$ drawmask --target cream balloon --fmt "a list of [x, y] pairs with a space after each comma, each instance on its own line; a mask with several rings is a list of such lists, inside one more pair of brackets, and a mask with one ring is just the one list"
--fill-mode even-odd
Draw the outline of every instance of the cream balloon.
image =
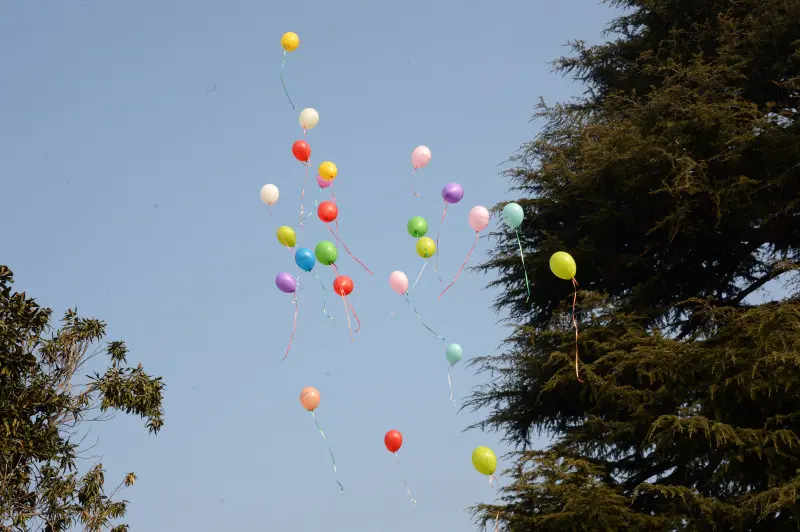
[[315, 109], [311, 108], [304, 108], [301, 112], [299, 116], [299, 120], [301, 127], [305, 130], [310, 130], [314, 128], [319, 122], [319, 114]]
[[261, 188], [260, 195], [262, 201], [266, 204], [270, 206], [274, 205], [278, 201], [279, 197], [279, 191], [277, 187], [273, 184], [266, 184]]

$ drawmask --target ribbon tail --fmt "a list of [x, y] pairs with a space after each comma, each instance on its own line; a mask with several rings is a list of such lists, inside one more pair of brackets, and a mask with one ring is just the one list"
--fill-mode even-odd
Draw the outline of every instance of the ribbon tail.
[[[406, 490], [409, 499], [413, 506], [416, 506], [417, 501], [416, 500], [412, 495], [411, 491], [406, 480], [404, 478], [403, 480]], [[399, 468], [400, 465], [399, 458], [397, 452], [393, 452], [394, 455]]]
[[428, 263], [427, 257], [411, 289], [412, 290], [415, 288], [421, 277]]
[[499, 520], [500, 512], [498, 512], [496, 516], [495, 523], [495, 527], [494, 532], [498, 532], [499, 530]]
[[526, 269], [524, 261], [524, 255], [518, 230], [515, 229], [516, 236], [519, 248], [520, 256], [523, 268], [527, 293], [526, 303], [530, 300], [530, 287]]
[[346, 297], [343, 291], [340, 292], [347, 317], [349, 335], [352, 342], [354, 340], [353, 336], [353, 332], [351, 324], [350, 314], [347, 303]]
[[338, 234], [338, 226], [336, 232], [331, 228], [329, 224], [326, 224], [330, 232], [334, 236], [338, 243], [341, 243], [347, 254], [364, 268], [370, 275], [374, 275], [372, 271], [359, 259], [352, 254], [349, 249], [346, 245], [340, 238]]
[[272, 206], [268, 205], [268, 211], [270, 215], [271, 216], [272, 216], [271, 207]]
[[449, 388], [450, 396], [449, 394], [449, 399], [452, 403], [455, 408], [457, 405], [453, 398], [452, 384], [450, 370], [452, 367], [452, 365], [450, 365], [447, 372]]
[[437, 299], [440, 299], [456, 282], [462, 271], [468, 262], [478, 242], [479, 235], [477, 231], [475, 241], [472, 246], [465, 260], [457, 272], [453, 280], [440, 294]]
[[297, 319], [299, 308], [298, 306], [297, 295], [295, 294], [292, 301], [294, 303], [295, 309], [293, 320], [293, 326], [291, 336], [284, 355], [282, 362], [285, 361], [289, 354], [296, 331]]
[[288, 52], [284, 51], [284, 56], [281, 65], [280, 77], [284, 92], [289, 102], [292, 106], [293, 111], [295, 107], [290, 97], [286, 87], [283, 75], [283, 69], [288, 57], [287, 53]]
[[357, 328], [353, 331], [353, 335], [359, 332], [361, 327], [361, 323], [352, 305], [348, 300], [347, 303], [355, 319], [357, 324]]
[[[316, 426], [324, 441], [328, 444], [328, 448], [332, 463], [334, 474], [338, 473], [337, 472], [337, 468], [334, 456], [331, 448], [327, 441], [327, 439], [321, 427], [317, 421], [315, 416], [315, 412], [311, 410], [312, 418]], [[344, 488], [337, 478], [336, 483], [339, 485], [341, 493], [344, 493]]]
[[572, 281], [574, 289], [572, 311], [572, 321], [575, 331], [575, 371], [577, 380], [582, 383], [583, 382], [579, 374], [579, 345], [578, 347], [579, 330], [576, 315], [576, 309], [578, 285], [577, 281], [573, 276]]
[[309, 272], [317, 279], [321, 286], [323, 290], [324, 294], [324, 298], [323, 311], [326, 316], [327, 317], [332, 320], [334, 320], [333, 316], [329, 315], [326, 308], [327, 306], [328, 297], [327, 295], [327, 291], [324, 284], [318, 276], [313, 272]]
[[426, 329], [441, 340], [446, 342], [445, 338], [441, 336], [435, 331], [428, 326], [421, 317], [417, 310], [413, 304], [408, 297], [408, 291], [404, 297], [405, 300], [414, 312], [417, 318], [423, 325]]
[[447, 212], [448, 204], [445, 200], [443, 213], [440, 220], [440, 224], [438, 229], [436, 238], [435, 242], [436, 248], [436, 261], [434, 266], [434, 270], [439, 281], [444, 287], [444, 283], [440, 276], [439, 271], [439, 259], [440, 251], [439, 242], [440, 234], [444, 219]]
[[[421, 195], [414, 190], [413, 177], [412, 180], [410, 184], [410, 189], [412, 193], [413, 196], [418, 197]], [[415, 166], [412, 171], [412, 177], [415, 176], [417, 168]]]
[[304, 205], [303, 204], [306, 182], [307, 183], [310, 165], [310, 161], [306, 161], [303, 163], [306, 169], [303, 184], [301, 191], [300, 206], [299, 225], [302, 226], [303, 224]]

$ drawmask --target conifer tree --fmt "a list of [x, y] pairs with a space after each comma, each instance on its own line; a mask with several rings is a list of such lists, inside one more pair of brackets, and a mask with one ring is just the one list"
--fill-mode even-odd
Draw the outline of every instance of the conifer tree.
[[[515, 233], [504, 230], [483, 269], [499, 274], [493, 285], [503, 290], [495, 305], [514, 326], [502, 355], [483, 357], [476, 362], [490, 381], [472, 394], [469, 405], [490, 410], [478, 428], [498, 430], [519, 450], [510, 456], [510, 479], [497, 502], [473, 507], [478, 522], [516, 532], [535, 530], [720, 530], [775, 531], [800, 529], [800, 302], [794, 282], [800, 247], [800, 0], [620, 0], [613, 3], [626, 9], [609, 27], [613, 39], [594, 47], [573, 41], [573, 54], [556, 62], [556, 68], [586, 85], [583, 97], [550, 106], [540, 103], [536, 117], [544, 125], [535, 139], [522, 147], [508, 173], [527, 216], [519, 230], [532, 292], [528, 301]], [[574, 374], [575, 333], [571, 328], [573, 286], [551, 274], [547, 262], [555, 251], [568, 251], [577, 261], [580, 383]], [[772, 280], [784, 283], [779, 297], [758, 304], [751, 296]], [[537, 434], [550, 438], [546, 448], [537, 451], [529, 445]]]

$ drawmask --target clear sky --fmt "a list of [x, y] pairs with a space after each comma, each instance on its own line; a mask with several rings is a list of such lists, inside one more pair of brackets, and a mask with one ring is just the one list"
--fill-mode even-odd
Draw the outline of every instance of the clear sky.
[[[466, 214], [477, 203], [489, 207], [507, 197], [507, 183], [497, 176], [505, 159], [536, 132], [529, 118], [540, 95], [551, 103], [577, 93], [581, 87], [551, 72], [549, 61], [566, 52], [563, 43], [576, 37], [595, 43], [614, 12], [592, 0], [435, 2], [195, 0], [6, 0], [0, 7], [0, 174], [2, 181], [0, 260], [15, 271], [18, 286], [61, 315], [68, 306], [108, 322], [110, 337], [128, 341], [131, 361], [166, 379], [166, 428], [156, 437], [148, 436], [140, 419], [122, 416], [90, 430], [112, 486], [133, 470], [140, 481], [125, 493], [132, 530], [413, 531], [473, 530], [466, 506], [494, 499], [494, 492], [473, 468], [469, 456], [476, 445], [490, 445], [501, 455], [508, 450], [495, 435], [461, 431], [481, 414], [456, 413], [448, 399], [444, 343], [427, 332], [388, 285], [388, 273], [398, 268], [414, 280], [423, 262], [404, 226], [412, 215], [426, 216], [435, 237], [443, 205], [439, 190], [449, 180], [461, 183], [465, 198], [447, 211], [440, 242], [442, 278], [451, 279], [474, 239]], [[304, 171], [289, 150], [303, 134], [296, 117], [303, 107], [316, 107], [322, 120], [307, 136], [314, 162], [335, 161], [341, 239], [376, 273], [372, 278], [341, 251], [338, 267], [356, 281], [351, 300], [364, 326], [351, 343], [341, 299], [330, 299], [331, 322], [322, 314], [322, 291], [312, 276], [302, 275], [296, 341], [286, 362], [280, 362], [291, 331], [293, 306], [273, 282], [278, 271], [299, 272], [290, 253], [276, 243], [276, 227], [297, 222]], [[494, 353], [506, 333], [488, 306], [495, 294], [481, 289], [489, 279], [467, 274], [437, 303], [440, 283], [429, 267], [411, 297], [427, 322], [471, 357]], [[317, 415], [334, 451], [346, 494], [338, 493], [325, 444], [297, 398], [304, 386], [316, 386], [323, 396]], [[293, 111], [280, 86], [281, 34], [295, 30], [302, 42], [285, 67], [287, 86], [298, 109]], [[410, 195], [411, 150], [422, 143], [432, 148], [433, 160], [413, 181], [422, 197]], [[311, 248], [330, 233], [314, 216], [298, 232], [299, 245]], [[452, 372], [457, 399], [482, 380], [462, 363]], [[383, 433], [395, 427], [405, 435], [399, 467], [383, 445]], [[258, 196], [265, 183], [275, 183], [282, 193], [271, 218]], [[320, 195], [311, 175], [306, 191], [306, 211]], [[333, 272], [316, 266], [330, 293]], [[404, 477], [419, 503], [413, 508], [405, 494]], [[482, 239], [472, 263], [481, 259], [488, 243]]]

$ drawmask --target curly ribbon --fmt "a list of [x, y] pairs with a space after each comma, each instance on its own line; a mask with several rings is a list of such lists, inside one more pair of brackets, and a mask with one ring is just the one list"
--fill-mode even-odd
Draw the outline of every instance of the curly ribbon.
[[577, 380], [581, 383], [583, 382], [579, 375], [579, 349], [578, 345], [579, 331], [576, 316], [576, 308], [578, 284], [577, 280], [573, 276], [572, 281], [574, 291], [573, 295], [572, 316], [572, 321], [575, 331], [575, 371]]
[[453, 366], [453, 364], [451, 364], [448, 368], [447, 374], [448, 376], [448, 381], [450, 394], [449, 399], [452, 403], [454, 407], [458, 407], [456, 403], [453, 399], [453, 395], [451, 377], [450, 370]]
[[[417, 197], [420, 197], [420, 194], [416, 192], [415, 192], [413, 184], [413, 178], [412, 181], [410, 184], [410, 189], [413, 195]], [[416, 172], [416, 168], [415, 167], [412, 171], [412, 176], [415, 176]]]
[[[348, 322], [348, 326], [349, 334], [351, 341], [354, 341], [353, 335], [359, 332], [361, 327], [360, 321], [353, 307], [349, 302], [343, 290], [341, 290], [340, 294], [342, 298], [346, 313]], [[353, 331], [350, 318], [351, 311], [357, 323], [357, 328]]]
[[446, 292], [454, 285], [461, 273], [464, 268], [468, 262], [478, 242], [479, 237], [479, 233], [476, 231], [475, 241], [470, 249], [465, 261], [464, 261], [454, 277], [453, 281], [441, 292], [437, 299], [441, 299], [445, 292]]
[[421, 277], [428, 263], [428, 259], [426, 258], [424, 263], [411, 289], [412, 290], [415, 288]]
[[285, 361], [288, 356], [290, 350], [292, 345], [293, 340], [295, 336], [296, 330], [297, 319], [299, 307], [298, 306], [298, 299], [296, 293], [293, 295], [292, 302], [295, 306], [295, 310], [293, 320], [293, 326], [291, 335], [286, 351], [282, 360], [282, 362]]
[[530, 287], [527, 274], [526, 268], [524, 262], [524, 255], [518, 230], [515, 229], [516, 236], [519, 248], [520, 255], [522, 263], [525, 280], [527, 292], [526, 302], [528, 302], [530, 298]]
[[268, 211], [270, 215], [271, 216], [272, 216], [271, 207], [272, 206], [268, 205]]
[[[312, 418], [317, 428], [323, 439], [327, 443], [327, 439], [322, 429], [316, 419], [314, 411], [311, 411]], [[333, 466], [333, 470], [336, 475], [337, 472], [337, 468], [334, 456], [331, 449], [328, 443], [328, 448], [331, 458]], [[339, 486], [342, 494], [344, 492], [344, 488], [342, 484], [337, 479], [336, 481]]]
[[422, 319], [420, 315], [415, 307], [411, 302], [408, 296], [408, 292], [405, 293], [404, 299], [415, 313], [417, 318], [429, 332], [436, 336], [441, 340], [446, 342], [445, 338], [441, 336], [435, 331], [428, 326]]
[[[495, 500], [499, 499], [500, 487], [499, 482], [493, 474], [490, 476], [489, 483], [492, 488], [493, 486], [492, 482], [495, 481], [497, 482], [497, 495], [498, 495]], [[495, 532], [499, 532], [499, 523], [500, 511], [498, 511], [496, 515], [495, 522]]]
[[[370, 275], [374, 275], [372, 271], [359, 259], [352, 254], [344, 242], [340, 238], [338, 235], [338, 225], [336, 232], [331, 228], [329, 223], [326, 223], [326, 225], [333, 236], [334, 236], [338, 243], [341, 243], [347, 254], [364, 268]], [[338, 223], [338, 217], [337, 219], [337, 225]]]
[[293, 111], [295, 107], [287, 91], [283, 76], [283, 69], [288, 57], [287, 51], [284, 51], [283, 59], [281, 65], [280, 77], [283, 88], [289, 102], [292, 106]]
[[321, 286], [323, 290], [324, 294], [324, 301], [323, 310], [325, 314], [329, 319], [334, 320], [334, 317], [328, 314], [326, 309], [328, 300], [327, 291], [324, 284], [318, 276], [312, 271], [313, 272], [308, 272], [310, 273], [317, 279]]
[[308, 178], [310, 164], [310, 160], [302, 162], [306, 169], [303, 183], [301, 191], [300, 205], [299, 226], [303, 226], [303, 221], [304, 207], [303, 202], [304, 198], [305, 188]]
[[[417, 501], [416, 500], [412, 495], [411, 491], [406, 480], [404, 479], [403, 479], [409, 499], [413, 506], [416, 506]], [[399, 457], [397, 453], [398, 452], [393, 453], [396, 459], [396, 463], [398, 464], [398, 467], [400, 467]]]
[[439, 254], [440, 256], [439, 240], [440, 234], [444, 219], [447, 213], [448, 203], [444, 200], [444, 208], [443, 213], [440, 220], [440, 224], [438, 229], [436, 238], [435, 242], [436, 248], [436, 262], [434, 266], [434, 270], [439, 281], [444, 287], [444, 283], [440, 276], [439, 271]]

